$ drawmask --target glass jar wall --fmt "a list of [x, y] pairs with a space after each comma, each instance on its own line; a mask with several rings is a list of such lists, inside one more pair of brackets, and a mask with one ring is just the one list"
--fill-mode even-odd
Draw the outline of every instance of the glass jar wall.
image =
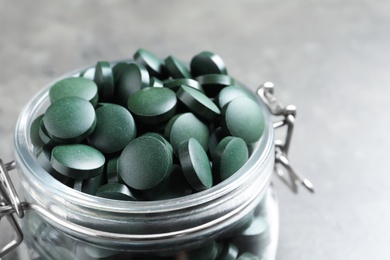
[[262, 109], [266, 123], [262, 138], [252, 149], [250, 159], [240, 170], [227, 180], [207, 190], [179, 198], [159, 201], [138, 202], [110, 200], [81, 193], [66, 186], [56, 180], [41, 167], [36, 158], [34, 149], [29, 136], [29, 131], [32, 121], [49, 106], [48, 91], [50, 84], [34, 97], [21, 113], [15, 132], [15, 160], [18, 167], [19, 177], [21, 183], [19, 193], [23, 200], [33, 205], [22, 221], [22, 227], [31, 258], [56, 259], [274, 259], [276, 249], [278, 228], [278, 212], [276, 200], [270, 182], [274, 161], [274, 132], [268, 111], [259, 99], [255, 97]]

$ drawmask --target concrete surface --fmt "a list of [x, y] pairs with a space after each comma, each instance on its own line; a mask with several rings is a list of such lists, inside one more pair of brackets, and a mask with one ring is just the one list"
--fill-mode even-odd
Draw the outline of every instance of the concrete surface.
[[[66, 72], [85, 65], [93, 64], [98, 60], [113, 60], [131, 57], [136, 48], [143, 47], [163, 57], [174, 54], [185, 61], [204, 49], [214, 51], [224, 58], [230, 73], [254, 89], [263, 81], [274, 81], [277, 95], [285, 103], [294, 103], [299, 109], [291, 152], [291, 160], [294, 166], [315, 184], [316, 192], [313, 196], [301, 188], [298, 195], [292, 194], [278, 179], [274, 180], [280, 197], [281, 227], [277, 259], [289, 260], [312, 259], [388, 259], [388, 244], [390, 240], [390, 179], [388, 161], [389, 134], [390, 70], [390, 2], [375, 0], [334, 0], [312, 1], [306, 0], [178, 1], [54, 1], [2, 0], [0, 4], [0, 157], [7, 161], [13, 158], [12, 136], [15, 123], [22, 107], [41, 87]], [[0, 240], [7, 238], [6, 228], [2, 228]]]

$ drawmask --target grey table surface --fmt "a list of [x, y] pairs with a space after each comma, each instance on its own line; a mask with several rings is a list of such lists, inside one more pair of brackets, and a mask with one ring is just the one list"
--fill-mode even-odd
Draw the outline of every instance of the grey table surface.
[[[79, 67], [95, 64], [99, 60], [114, 60], [128, 58], [140, 47], [148, 49], [162, 57], [173, 54], [186, 61], [202, 50], [214, 51], [224, 58], [230, 73], [255, 90], [264, 81], [275, 82], [277, 96], [285, 103], [293, 103], [299, 108], [290, 154], [293, 165], [314, 183], [316, 192], [313, 196], [301, 188], [298, 195], [294, 195], [276, 177], [274, 181], [278, 193], [280, 206], [280, 234], [277, 259], [389, 259], [390, 225], [390, 178], [388, 160], [389, 135], [390, 69], [390, 2], [375, 0], [334, 0], [312, 1], [306, 0], [178, 1], [52, 1], [0, 0], [0, 157], [6, 162], [13, 158], [13, 131], [20, 110], [37, 91], [60, 75]], [[9, 229], [1, 224], [0, 243], [11, 237]]]

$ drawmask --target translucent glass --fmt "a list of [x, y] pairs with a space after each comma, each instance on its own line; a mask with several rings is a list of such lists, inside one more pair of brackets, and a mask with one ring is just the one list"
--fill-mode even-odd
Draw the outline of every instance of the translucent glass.
[[[110, 200], [82, 193], [68, 187], [57, 181], [41, 167], [36, 158], [34, 149], [29, 136], [29, 129], [33, 120], [45, 111], [49, 104], [48, 94], [49, 84], [28, 103], [21, 114], [16, 127], [15, 138], [15, 156], [21, 184], [19, 193], [25, 201], [42, 207], [55, 216], [68, 223], [72, 223], [97, 231], [88, 233], [67, 228], [59, 222], [44, 216], [33, 210], [29, 210], [22, 222], [23, 230], [30, 257], [40, 257], [47, 259], [136, 259], [215, 259], [218, 255], [222, 259], [227, 250], [236, 257], [244, 253], [251, 253], [261, 259], [274, 259], [276, 249], [278, 229], [278, 210], [276, 200], [270, 182], [274, 160], [274, 132], [268, 111], [257, 97], [257, 100], [262, 109], [266, 123], [264, 133], [259, 142], [251, 148], [251, 155], [247, 163], [233, 176], [221, 183], [207, 190], [179, 198], [160, 201], [139, 202]], [[76, 72], [63, 77], [76, 76], [80, 73]]]

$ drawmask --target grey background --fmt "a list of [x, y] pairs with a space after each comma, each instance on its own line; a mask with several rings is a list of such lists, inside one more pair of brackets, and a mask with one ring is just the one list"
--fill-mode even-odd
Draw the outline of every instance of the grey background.
[[[298, 195], [293, 195], [276, 177], [274, 182], [279, 195], [281, 219], [280, 235], [277, 259], [388, 259], [388, 245], [390, 241], [390, 179], [388, 163], [389, 134], [390, 68], [390, 2], [377, 0], [333, 0], [311, 1], [307, 0], [211, 1], [55, 1], [2, 0], [0, 4], [0, 155], [6, 162], [13, 158], [12, 136], [15, 123], [23, 106], [37, 91], [57, 77], [73, 69], [92, 64], [99, 60], [112, 60], [128, 58], [141, 46], [163, 57], [173, 54], [186, 61], [202, 50], [214, 51], [224, 58], [230, 73], [255, 90], [263, 81], [274, 81], [279, 99], [286, 103], [293, 103], [299, 108], [291, 151], [291, 161], [295, 167], [315, 184], [316, 192], [313, 196], [301, 188]], [[6, 228], [2, 223], [0, 240], [4, 241], [9, 235]]]

